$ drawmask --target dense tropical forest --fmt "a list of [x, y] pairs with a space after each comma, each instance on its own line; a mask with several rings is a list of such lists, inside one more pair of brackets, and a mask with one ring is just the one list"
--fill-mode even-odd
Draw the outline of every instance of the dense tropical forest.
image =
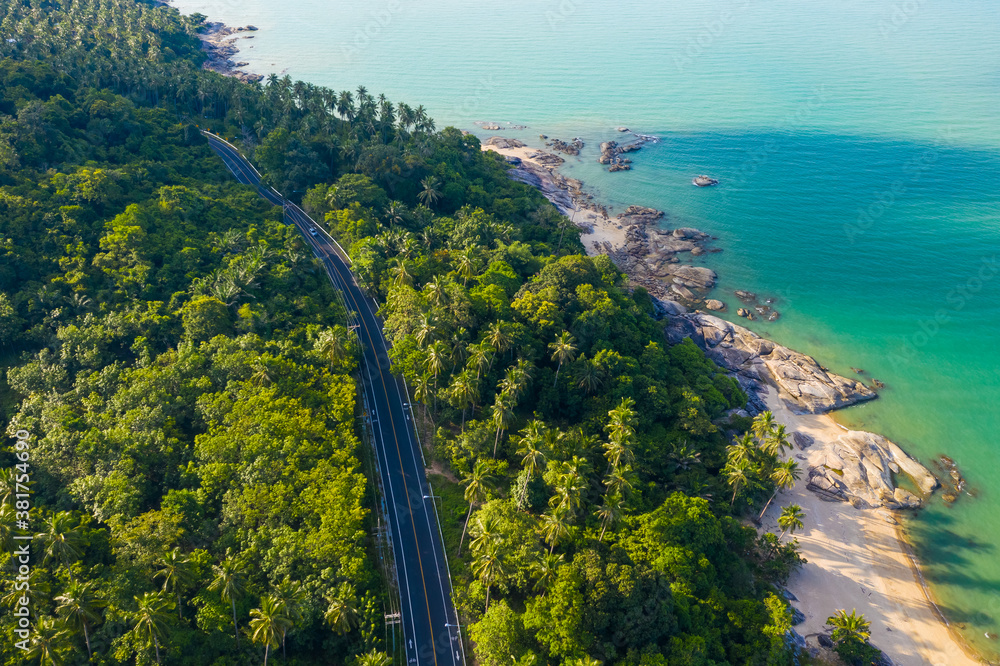
[[[356, 416], [358, 349], [336, 294], [283, 213], [231, 179], [198, 131], [206, 126], [238, 142], [276, 188], [295, 198], [349, 250], [363, 288], [379, 300], [395, 367], [413, 386], [435, 489], [442, 499], [444, 530], [469, 646], [479, 664], [792, 664], [791, 612], [779, 589], [799, 560], [792, 534], [803, 522], [797, 506], [785, 509], [782, 534], [759, 534], [748, 522], [799, 474], [794, 463], [782, 462], [785, 431], [768, 416], [739, 416], [747, 396], [691, 342], [669, 346], [648, 294], [632, 288], [607, 257], [585, 257], [577, 230], [534, 190], [507, 178], [505, 162], [453, 127], [438, 132], [424, 110], [358, 90], [338, 93], [284, 77], [250, 85], [202, 70], [197, 34], [205, 18], [133, 0], [2, 0], [0, 7], [0, 406], [9, 438], [0, 459], [0, 536], [9, 552], [17, 530], [16, 476], [30, 471], [34, 558], [30, 583], [33, 633], [26, 653], [15, 649], [17, 620], [10, 611], [0, 617], [3, 664], [388, 664], [394, 649], [383, 616], [392, 599], [378, 565], [373, 472]], [[0, 570], [0, 605], [12, 612], [20, 595], [13, 566]], [[28, 467], [17, 468], [16, 431], [31, 433]], [[863, 631], [843, 629], [842, 642], [863, 653]]]

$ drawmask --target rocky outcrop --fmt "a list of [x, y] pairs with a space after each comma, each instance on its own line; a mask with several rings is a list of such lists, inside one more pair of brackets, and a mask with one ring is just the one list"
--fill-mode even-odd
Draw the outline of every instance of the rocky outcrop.
[[640, 138], [638, 140], [621, 144], [616, 141], [608, 141], [600, 144], [600, 149], [601, 153], [597, 161], [602, 164], [613, 164], [628, 163], [628, 160], [622, 160], [619, 156], [625, 153], [632, 152], [640, 150], [647, 140]]
[[848, 431], [841, 436], [826, 456], [825, 462], [809, 468], [807, 488], [830, 501], [848, 501], [857, 508], [883, 508], [892, 509], [917, 508], [923, 503], [917, 495], [895, 485], [894, 476], [901, 473], [910, 477], [923, 494], [928, 494], [938, 487], [938, 481], [926, 468], [899, 448], [896, 444], [877, 434], [858, 431]]
[[509, 149], [526, 147], [526, 144], [516, 139], [498, 136], [494, 136], [486, 140], [483, 145], [495, 147], [501, 149]]
[[710, 236], [696, 229], [684, 228], [673, 230], [663, 228], [661, 220], [665, 217], [663, 211], [631, 205], [625, 212], [618, 215], [617, 219], [625, 230], [625, 245], [617, 248], [609, 247], [604, 249], [617, 266], [628, 276], [632, 284], [644, 287], [654, 299], [661, 301], [661, 310], [665, 310], [662, 302], [679, 300], [691, 304], [699, 303], [707, 291], [714, 287], [717, 276], [715, 272], [708, 268], [681, 263], [678, 255], [700, 249], [711, 240]]
[[555, 150], [574, 156], [579, 155], [580, 151], [585, 145], [583, 141], [578, 138], [574, 138], [573, 141], [568, 143], [559, 139], [554, 139], [551, 141], [546, 143], [546, 146], [550, 147]]
[[795, 413], [820, 413], [876, 398], [876, 393], [859, 382], [825, 371], [813, 358], [767, 340], [743, 327], [704, 313], [690, 313], [671, 319], [668, 325], [668, 335], [672, 342], [678, 342], [685, 337], [689, 337], [704, 350], [711, 359], [723, 367], [752, 379], [775, 385]]
[[243, 27], [230, 27], [218, 22], [210, 22], [205, 24], [203, 31], [199, 36], [201, 42], [202, 50], [208, 55], [202, 68], [235, 78], [244, 82], [252, 82], [261, 81], [264, 77], [258, 74], [239, 71], [240, 67], [247, 66], [246, 62], [234, 62], [233, 57], [240, 51], [234, 42], [236, 34], [255, 31], [257, 27], [250, 25]]
[[725, 310], [726, 306], [723, 302], [716, 299], [708, 299], [705, 303], [706, 308], [711, 311], [721, 311]]

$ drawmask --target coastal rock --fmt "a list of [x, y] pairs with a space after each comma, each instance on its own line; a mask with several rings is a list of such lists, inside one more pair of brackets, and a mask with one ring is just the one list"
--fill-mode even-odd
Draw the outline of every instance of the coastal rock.
[[674, 230], [672, 233], [675, 238], [683, 239], [702, 240], [707, 239], [709, 235], [695, 228], [682, 227]]
[[526, 147], [526, 144], [516, 139], [497, 136], [493, 136], [486, 140], [482, 145], [491, 146], [501, 149], [509, 149]]
[[714, 286], [717, 275], [714, 271], [705, 267], [691, 266], [678, 266], [673, 272], [675, 283], [679, 281], [683, 285], [692, 288], [709, 289]]
[[671, 290], [683, 299], [690, 301], [697, 300], [697, 296], [686, 286], [682, 283], [676, 283], [671, 285]]
[[654, 302], [660, 311], [666, 314], [675, 316], [687, 313], [688, 309], [684, 306], [676, 301], [667, 299], [654, 299]]
[[757, 296], [755, 293], [743, 290], [736, 290], [734, 293], [741, 301], [748, 304], [754, 304], [757, 300]]
[[811, 467], [808, 474], [807, 488], [824, 499], [846, 501], [859, 508], [907, 509], [922, 506], [921, 498], [906, 490], [895, 486], [892, 469], [896, 467], [909, 476], [925, 495], [931, 493], [938, 485], [937, 479], [922, 465], [903, 451], [894, 443], [879, 435], [861, 431], [850, 431], [841, 435], [826, 458], [825, 464]]
[[580, 151], [585, 145], [581, 139], [576, 138], [571, 142], [566, 142], [559, 139], [555, 139], [545, 144], [555, 150], [574, 156], [579, 155]]
[[601, 153], [597, 161], [602, 164], [611, 164], [622, 163], [619, 156], [625, 153], [632, 152], [640, 149], [645, 142], [641, 137], [639, 140], [624, 144], [620, 144], [616, 141], [607, 141], [600, 144], [600, 149]]
[[807, 434], [796, 431], [792, 435], [792, 441], [801, 451], [811, 446], [815, 442], [814, 438]]
[[618, 142], [614, 141], [608, 141], [600, 144], [601, 154], [598, 159], [598, 162], [602, 164], [610, 164], [617, 153]]
[[721, 311], [725, 310], [725, 304], [721, 301], [714, 299], [708, 299], [705, 304], [706, 309], [713, 311]]
[[731, 371], [774, 384], [796, 413], [820, 413], [875, 398], [876, 394], [859, 382], [824, 371], [814, 359], [764, 339], [745, 328], [711, 315], [700, 313], [684, 315], [683, 322], [672, 322], [667, 333], [673, 343], [687, 336], [704, 349], [710, 358]]
[[641, 218], [645, 221], [652, 221], [660, 219], [664, 216], [664, 212], [657, 209], [633, 205], [630, 205], [625, 211], [617, 216], [620, 219], [627, 217], [634, 218]]

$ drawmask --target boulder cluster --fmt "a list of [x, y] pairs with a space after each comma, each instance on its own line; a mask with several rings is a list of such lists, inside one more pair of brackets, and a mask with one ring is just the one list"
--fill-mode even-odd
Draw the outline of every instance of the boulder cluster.
[[929, 494], [938, 487], [938, 482], [934, 475], [894, 443], [879, 435], [860, 431], [848, 431], [842, 435], [826, 456], [822, 464], [811, 466], [808, 472], [808, 488], [825, 500], [850, 502], [855, 508], [879, 508], [896, 509], [919, 508], [922, 503], [921, 497], [894, 485], [894, 475], [904, 473], [912, 479], [922, 493]]

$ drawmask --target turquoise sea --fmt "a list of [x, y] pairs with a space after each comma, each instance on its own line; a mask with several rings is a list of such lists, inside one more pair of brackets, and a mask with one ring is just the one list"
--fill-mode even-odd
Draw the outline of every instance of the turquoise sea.
[[[238, 55], [253, 71], [282, 73], [342, 90], [364, 84], [370, 91], [425, 106], [436, 121], [479, 132], [476, 120], [529, 126], [504, 133], [538, 145], [538, 135], [584, 139], [588, 148], [566, 168], [616, 208], [633, 202], [669, 210], [672, 225], [693, 225], [718, 236], [723, 252], [705, 258], [721, 277], [716, 296], [734, 305], [733, 288], [778, 298], [779, 322], [753, 325], [759, 332], [802, 351], [844, 375], [857, 366], [888, 384], [879, 401], [839, 413], [841, 422], [886, 434], [929, 464], [939, 453], [953, 457], [978, 496], [964, 496], [951, 508], [938, 499], [907, 526], [941, 607], [980, 651], [996, 656], [1000, 646], [983, 635], [1000, 631], [1000, 118], [1000, 9], [995, 0], [705, 0], [697, 2], [670, 0], [509, 0], [503, 3], [470, 3], [453, 0], [374, 0], [364, 3], [309, 0], [175, 0], [174, 6], [234, 25], [254, 24], [260, 29]], [[633, 172], [608, 174], [595, 162], [598, 142], [618, 137], [619, 124], [663, 139], [635, 154]], [[706, 172], [723, 181], [716, 189], [693, 188], [690, 178]]]

